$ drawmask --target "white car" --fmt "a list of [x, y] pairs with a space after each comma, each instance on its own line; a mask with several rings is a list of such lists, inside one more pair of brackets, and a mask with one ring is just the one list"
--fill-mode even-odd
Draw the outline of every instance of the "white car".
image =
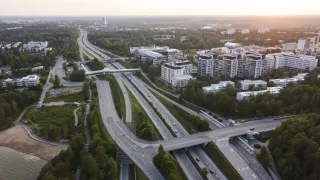
[[176, 126], [175, 122], [174, 124], [173, 122], [173, 126]]

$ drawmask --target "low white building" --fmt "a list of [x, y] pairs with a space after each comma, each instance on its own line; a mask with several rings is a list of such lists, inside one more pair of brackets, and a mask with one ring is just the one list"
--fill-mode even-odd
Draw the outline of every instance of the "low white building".
[[45, 51], [46, 47], [47, 49], [48, 43], [47, 41], [43, 42], [35, 42], [31, 41], [29, 42], [28, 43], [23, 45], [21, 49], [21, 51], [34, 52], [38, 53], [39, 52]]
[[204, 87], [202, 88], [204, 92], [209, 93], [218, 92], [225, 88], [229, 85], [234, 87], [235, 85], [235, 83], [231, 81], [221, 81], [217, 84], [211, 84], [211, 86]]
[[264, 34], [271, 31], [270, 30], [269, 28], [259, 28], [258, 31], [259, 34]]
[[40, 66], [32, 68], [32, 72], [35, 72], [40, 70], [45, 68], [43, 66]]
[[294, 84], [292, 85], [296, 85], [299, 83], [297, 82], [304, 81], [306, 76], [309, 73], [299, 73], [299, 74], [291, 78], [277, 79], [270, 79], [269, 82], [273, 82], [279, 86], [281, 87], [285, 87], [290, 83]]
[[242, 35], [247, 34], [251, 33], [250, 32], [250, 30], [248, 29], [242, 29], [241, 31]]
[[12, 84], [14, 84], [14, 81], [12, 79], [8, 78], [4, 80], [3, 79], [2, 86], [4, 88], [6, 88], [9, 83]]
[[190, 75], [183, 75], [181, 76], [177, 76], [172, 79], [172, 85], [173, 87], [182, 88], [186, 86], [191, 80], [196, 79], [194, 78]]
[[236, 99], [239, 101], [245, 98], [246, 99], [250, 99], [250, 97], [264, 94], [268, 92], [271, 94], [279, 94], [280, 92], [283, 88], [281, 87], [268, 87], [267, 90], [258, 91], [254, 91], [240, 92], [237, 93]]
[[263, 89], [267, 88], [267, 83], [266, 81], [258, 80], [242, 80], [244, 81], [240, 81], [241, 89], [241, 90], [245, 90], [245, 91], [249, 90], [249, 89], [251, 86], [256, 88], [260, 87], [261, 88], [265, 88]]
[[[39, 83], [39, 78], [40, 80], [39, 76], [35, 75], [29, 75], [20, 79], [22, 80], [18, 82], [17, 80], [17, 85], [19, 86], [20, 84], [23, 87], [37, 86]], [[20, 83], [21, 81], [21, 84]]]

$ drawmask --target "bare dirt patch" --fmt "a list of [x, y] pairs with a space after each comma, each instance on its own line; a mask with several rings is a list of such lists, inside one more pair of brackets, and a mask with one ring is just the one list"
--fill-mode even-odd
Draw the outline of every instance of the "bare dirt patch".
[[56, 156], [62, 150], [63, 150], [67, 149], [68, 145], [59, 145], [55, 146], [42, 143], [35, 140], [30, 137], [26, 131], [22, 126], [23, 125], [17, 125], [0, 133], [0, 146], [4, 146], [12, 148], [20, 151], [23, 152], [36, 155], [46, 160], [49, 160]]

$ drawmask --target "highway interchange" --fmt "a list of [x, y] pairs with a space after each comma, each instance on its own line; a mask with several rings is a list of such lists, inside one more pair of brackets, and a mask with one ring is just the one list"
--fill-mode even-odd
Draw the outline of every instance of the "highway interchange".
[[[135, 84], [144, 95], [157, 109], [170, 126], [176, 131], [177, 139], [173, 137], [161, 120], [147, 102], [129, 81], [122, 74], [116, 74], [115, 76], [124, 94], [126, 107], [126, 122], [130, 122], [131, 108], [130, 101], [127, 94], [123, 84], [125, 84], [145, 110], [150, 117], [162, 136], [164, 140], [153, 142], [149, 142], [138, 139], [130, 131], [120, 120], [114, 108], [109, 85], [106, 81], [97, 81], [98, 87], [100, 106], [102, 114], [102, 118], [109, 132], [119, 146], [144, 172], [150, 179], [163, 179], [162, 175], [154, 166], [152, 162], [152, 158], [156, 153], [159, 144], [162, 144], [167, 151], [171, 151], [201, 144], [206, 143], [213, 140], [228, 159], [244, 179], [265, 179], [258, 177], [252, 169], [245, 162], [246, 166], [237, 167], [237, 164], [242, 164], [244, 160], [240, 157], [234, 157], [235, 154], [229, 146], [228, 139], [233, 136], [245, 134], [248, 129], [254, 128], [259, 132], [272, 130], [281, 123], [280, 121], [268, 120], [255, 121], [242, 124], [237, 126], [220, 129], [213, 131], [189, 135], [176, 119], [172, 115], [149, 90], [153, 91], [167, 100], [175, 104], [191, 114], [198, 115], [198, 113], [186, 108], [157, 92], [130, 73], [125, 73], [127, 77]], [[199, 165], [208, 169], [214, 169], [218, 176], [207, 175], [209, 179], [226, 179], [224, 176], [200, 147], [194, 147], [188, 150], [192, 156], [200, 159]], [[177, 160], [189, 179], [202, 179], [198, 172], [190, 161], [186, 156], [185, 151], [180, 150], [173, 153]], [[84, 38], [81, 42], [86, 45], [80, 45], [99, 59], [108, 59], [108, 57], [99, 51]], [[86, 37], [85, 31], [81, 30], [81, 37]], [[119, 68], [123, 68], [120, 64], [114, 63]], [[147, 163], [148, 160], [151, 164]]]

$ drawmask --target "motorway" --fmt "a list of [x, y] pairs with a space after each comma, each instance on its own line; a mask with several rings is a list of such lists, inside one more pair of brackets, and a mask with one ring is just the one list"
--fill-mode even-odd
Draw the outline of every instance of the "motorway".
[[[178, 141], [176, 141], [174, 142], [178, 144], [179, 148], [175, 147], [176, 148], [171, 147], [170, 145], [166, 146], [165, 147], [166, 150], [170, 150], [170, 149], [174, 150], [175, 148], [178, 149], [182, 147], [183, 147], [182, 143], [178, 143]], [[184, 129], [182, 127], [182, 131], [181, 131], [181, 127], [180, 127], [178, 128], [177, 129], [177, 133], [179, 136], [180, 132], [182, 134]], [[208, 138], [211, 139], [209, 134], [209, 137], [205, 138], [201, 137], [200, 139], [204, 141], [202, 142], [208, 142]], [[274, 129], [275, 125], [274, 127], [267, 127], [263, 129], [265, 130], [270, 130]], [[217, 141], [220, 142], [219, 140], [223, 140], [225, 138], [220, 138], [222, 139], [216, 139], [215, 143], [216, 142], [217, 144]], [[166, 109], [161, 109], [161, 106], [162, 105], [159, 105], [155, 107], [160, 107], [161, 110], [164, 111], [166, 111]], [[241, 130], [241, 132], [242, 134], [246, 132], [246, 130], [249, 130], [247, 129], [245, 130]], [[201, 141], [196, 140], [197, 142], [194, 144], [200, 144], [202, 143], [198, 143]], [[187, 147], [191, 145], [192, 144], [188, 143], [188, 144], [184, 146]], [[252, 174], [251, 174], [250, 178], [254, 177], [254, 173]], [[170, 115], [169, 114], [166, 116], [170, 118]], [[155, 101], [157, 100], [153, 101], [153, 103], [158, 103]], [[186, 140], [188, 142], [190, 142], [192, 141]], [[148, 95], [145, 97], [149, 97], [149, 95]], [[124, 84], [128, 85], [127, 83]], [[135, 81], [135, 80], [136, 79], [132, 80]], [[134, 82], [137, 83], [137, 82], [138, 81]], [[145, 92], [145, 91], [146, 90], [142, 91]], [[218, 146], [219, 148], [219, 143]], [[239, 173], [242, 175], [240, 172]], [[125, 79], [124, 77], [123, 79]], [[242, 177], [244, 177], [243, 175]], [[139, 88], [140, 90], [140, 87]], [[179, 132], [178, 130], [179, 129]]]
[[[120, 78], [137, 99], [144, 109], [148, 109], [149, 110], [149, 114], [148, 114], [153, 122], [157, 128], [160, 127], [160, 129], [158, 129], [160, 133], [164, 139], [173, 138], [173, 136], [163, 123], [156, 113], [153, 110], [150, 106], [140, 94], [140, 93], [136, 91], [135, 87], [133, 87], [129, 81], [122, 76], [118, 75], [120, 76], [116, 76], [117, 79]], [[179, 152], [173, 152], [173, 154], [177, 160], [181, 167], [185, 173], [188, 179], [202, 179], [202, 178], [192, 163], [187, 157], [186, 153], [182, 151], [177, 151]], [[97, 54], [100, 55], [95, 57], [101, 60], [100, 56], [104, 57], [107, 59], [108, 57], [100, 52], [95, 51], [95, 50], [92, 46], [91, 49], [86, 49], [89, 51], [94, 55]], [[174, 118], [173, 117], [165, 107], [159, 102], [159, 107], [161, 104], [162, 110], [166, 110], [166, 114], [172, 118]], [[176, 121], [180, 126], [182, 132], [184, 130], [182, 126]], [[181, 136], [179, 133], [177, 135]], [[92, 49], [94, 52], [91, 51]], [[113, 66], [108, 66], [111, 67]]]

